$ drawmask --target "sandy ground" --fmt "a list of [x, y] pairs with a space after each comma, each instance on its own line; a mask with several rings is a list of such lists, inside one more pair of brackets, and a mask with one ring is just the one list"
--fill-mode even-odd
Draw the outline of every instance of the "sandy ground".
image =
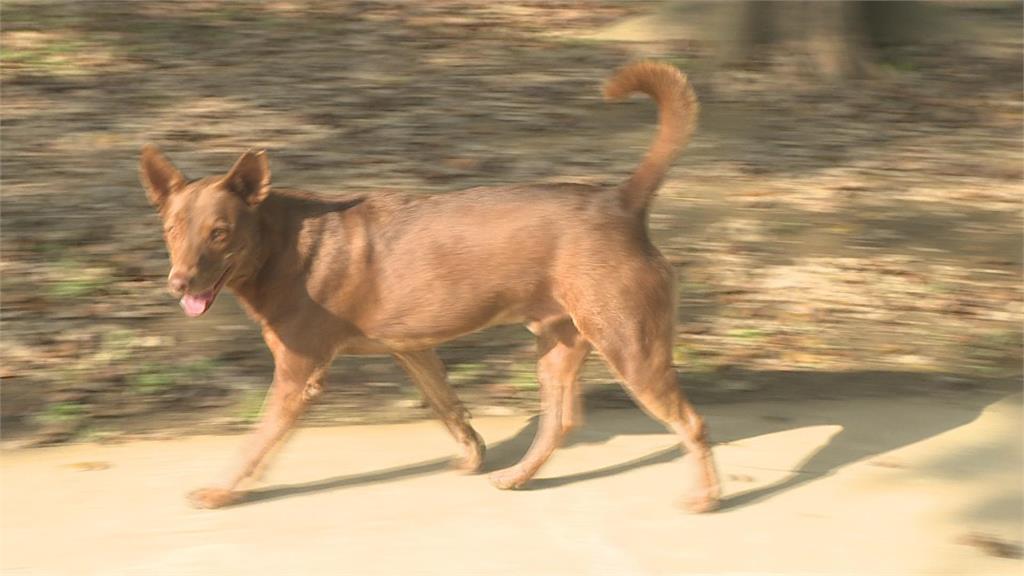
[[[636, 409], [593, 411], [586, 426], [553, 459], [527, 491], [499, 492], [479, 476], [462, 476], [445, 468], [452, 444], [437, 423], [300, 429], [245, 505], [217, 511], [191, 510], [183, 494], [211, 479], [238, 449], [239, 437], [203, 437], [107, 446], [83, 445], [6, 452], [2, 460], [2, 565], [4, 574], [146, 575], [223, 574], [728, 574], [1020, 574], [1022, 525], [1021, 397], [1015, 394], [976, 399], [974, 404], [946, 397], [860, 398], [795, 402], [766, 401], [712, 405], [703, 409], [719, 444], [715, 448], [728, 497], [721, 511], [703, 516], [688, 515], [671, 504], [683, 491], [682, 463], [672, 439]], [[475, 420], [491, 447], [487, 464], [492, 468], [513, 462], [528, 444], [535, 424], [521, 416]]]

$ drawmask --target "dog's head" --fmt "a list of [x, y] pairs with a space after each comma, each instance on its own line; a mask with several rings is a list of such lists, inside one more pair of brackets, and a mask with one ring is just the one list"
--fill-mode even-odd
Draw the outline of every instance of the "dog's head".
[[215, 176], [189, 181], [155, 146], [147, 145], [141, 152], [141, 180], [150, 201], [158, 210], [163, 221], [164, 237], [170, 255], [171, 267], [168, 282], [171, 292], [180, 297], [181, 306], [187, 315], [195, 317], [207, 312], [222, 287], [248, 267], [259, 238], [258, 207], [270, 191], [270, 172], [266, 153], [247, 151], [224, 176]]

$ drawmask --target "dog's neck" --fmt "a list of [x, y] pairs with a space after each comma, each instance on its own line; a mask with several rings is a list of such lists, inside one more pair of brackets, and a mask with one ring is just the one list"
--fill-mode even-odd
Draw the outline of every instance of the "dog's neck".
[[289, 214], [288, 210], [282, 210], [278, 202], [270, 201], [260, 206], [258, 214], [258, 225], [256, 234], [250, 240], [245, 259], [235, 277], [227, 286], [234, 292], [251, 316], [261, 324], [274, 313], [273, 306], [280, 299], [272, 297], [280, 288], [302, 283], [303, 270], [294, 266], [290, 267], [282, 265], [282, 252], [273, 248], [282, 247], [295, 240], [288, 238], [291, 228], [295, 228], [290, 219], [281, 217]]
[[[341, 223], [330, 215], [347, 210], [362, 203], [363, 198], [345, 199], [322, 198], [312, 194], [289, 190], [272, 190], [269, 197], [260, 205], [258, 215], [259, 221], [258, 228], [236, 278], [228, 285], [243, 304], [251, 316], [263, 326], [277, 318], [285, 318], [297, 312], [296, 306], [310, 300], [307, 288], [309, 271], [306, 265], [309, 248], [321, 245], [319, 236], [328, 230], [336, 230]], [[344, 250], [336, 256], [342, 259]]]

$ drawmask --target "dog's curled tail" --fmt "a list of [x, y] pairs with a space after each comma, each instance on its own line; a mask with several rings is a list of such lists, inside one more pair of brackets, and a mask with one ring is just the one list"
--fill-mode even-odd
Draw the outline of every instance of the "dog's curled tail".
[[659, 187], [670, 165], [688, 142], [695, 127], [699, 109], [699, 104], [686, 75], [675, 67], [668, 64], [649, 61], [640, 61], [626, 66], [615, 73], [607, 82], [604, 88], [604, 95], [607, 100], [621, 100], [635, 92], [644, 92], [656, 101], [659, 109], [659, 130], [644, 159], [629, 179], [622, 185], [620, 193], [624, 207], [632, 211], [641, 211], [645, 209]]

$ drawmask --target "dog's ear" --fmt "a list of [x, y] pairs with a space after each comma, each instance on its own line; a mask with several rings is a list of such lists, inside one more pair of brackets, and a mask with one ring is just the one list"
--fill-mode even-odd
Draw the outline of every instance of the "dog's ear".
[[225, 184], [233, 192], [237, 194], [251, 206], [255, 206], [264, 200], [270, 191], [271, 175], [266, 151], [254, 151], [250, 150], [241, 156], [225, 177]]
[[142, 150], [140, 160], [140, 179], [151, 203], [158, 208], [162, 207], [170, 195], [179, 189], [186, 183], [186, 179], [181, 173], [160, 151], [156, 146], [147, 143]]

